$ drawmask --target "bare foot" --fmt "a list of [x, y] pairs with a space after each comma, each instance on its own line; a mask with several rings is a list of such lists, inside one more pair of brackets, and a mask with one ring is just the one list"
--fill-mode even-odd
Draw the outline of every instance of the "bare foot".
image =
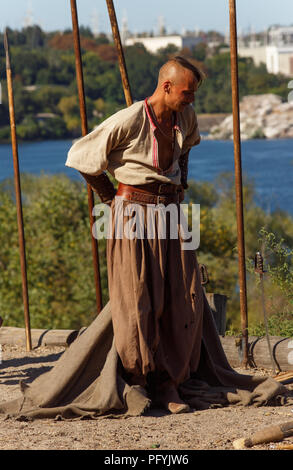
[[158, 389], [157, 393], [157, 397], [158, 403], [173, 414], [185, 413], [190, 411], [189, 405], [182, 401], [174, 385], [167, 384], [169, 386], [163, 386]]

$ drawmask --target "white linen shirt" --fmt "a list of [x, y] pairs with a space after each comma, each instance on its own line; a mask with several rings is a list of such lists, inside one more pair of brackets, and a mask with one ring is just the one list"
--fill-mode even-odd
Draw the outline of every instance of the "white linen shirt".
[[91, 175], [98, 175], [107, 170], [119, 182], [132, 185], [139, 185], [157, 181], [164, 183], [180, 184], [181, 175], [178, 159], [183, 155], [193, 146], [199, 144], [200, 138], [196, 115], [192, 106], [188, 105], [183, 112], [177, 112], [174, 126], [175, 134], [175, 142], [172, 165], [166, 170], [162, 170], [159, 165], [158, 144], [156, 134], [157, 128], [150, 115], [146, 99], [135, 103], [127, 108], [121, 110], [105, 120], [91, 132], [75, 142], [69, 151], [65, 165]]

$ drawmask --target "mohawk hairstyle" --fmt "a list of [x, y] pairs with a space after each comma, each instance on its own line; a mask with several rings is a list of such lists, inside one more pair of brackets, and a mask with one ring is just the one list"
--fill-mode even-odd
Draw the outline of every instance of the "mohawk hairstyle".
[[206, 77], [202, 70], [201, 70], [196, 66], [183, 57], [181, 56], [176, 56], [170, 60], [169, 62], [173, 62], [179, 65], [192, 71], [198, 83], [198, 87], [200, 86]]

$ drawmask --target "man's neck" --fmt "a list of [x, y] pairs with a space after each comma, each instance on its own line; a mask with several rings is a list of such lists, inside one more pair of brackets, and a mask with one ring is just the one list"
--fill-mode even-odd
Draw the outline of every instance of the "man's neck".
[[156, 118], [159, 123], [168, 124], [172, 125], [172, 121], [173, 113], [172, 109], [166, 106], [164, 102], [154, 94], [149, 98], [148, 102], [150, 103], [153, 110], [155, 114]]

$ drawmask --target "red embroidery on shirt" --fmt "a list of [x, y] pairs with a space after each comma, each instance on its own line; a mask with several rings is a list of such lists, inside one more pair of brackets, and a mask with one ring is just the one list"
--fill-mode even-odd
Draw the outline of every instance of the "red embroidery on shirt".
[[152, 130], [155, 130], [156, 129], [156, 125], [154, 123], [152, 119], [149, 111], [147, 101], [147, 97], [144, 101], [144, 104], [146, 111], [148, 117], [152, 128]]
[[[157, 170], [159, 174], [167, 174], [173, 171], [175, 162], [173, 162], [169, 169], [163, 171], [159, 166], [158, 155], [158, 143], [153, 131], [157, 129], [157, 127], [153, 121], [149, 110], [147, 101], [148, 99], [147, 97], [144, 101], [144, 104], [147, 115], [153, 132], [153, 165]], [[175, 122], [173, 128], [178, 131], [182, 132], [179, 126], [178, 121], [178, 114], [176, 111], [175, 116]]]
[[[152, 151], [153, 157], [153, 165], [159, 172], [160, 170], [158, 162], [158, 143], [154, 133], [153, 134], [153, 153]], [[153, 132], [157, 128], [152, 119], [149, 111], [147, 102], [147, 98], [144, 100], [144, 104], [147, 115]]]

